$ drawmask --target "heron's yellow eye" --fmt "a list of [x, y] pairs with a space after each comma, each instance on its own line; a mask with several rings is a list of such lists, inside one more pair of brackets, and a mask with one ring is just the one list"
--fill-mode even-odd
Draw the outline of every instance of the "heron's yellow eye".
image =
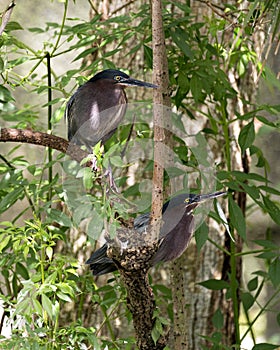
[[188, 198], [186, 198], [184, 202], [187, 203], [189, 203], [190, 199]]
[[121, 76], [117, 75], [119, 76], [115, 76], [114, 78], [116, 81], [120, 81], [121, 80]]

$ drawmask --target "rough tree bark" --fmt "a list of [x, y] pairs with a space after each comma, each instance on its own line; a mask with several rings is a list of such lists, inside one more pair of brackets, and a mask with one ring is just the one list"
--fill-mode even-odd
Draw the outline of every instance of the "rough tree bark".
[[78, 162], [81, 162], [88, 154], [87, 152], [83, 151], [80, 147], [75, 145], [60, 137], [46, 133], [35, 131], [28, 129], [29, 130], [6, 128], [1, 128], [0, 133], [0, 142], [12, 142], [27, 143], [36, 145], [40, 146], [49, 147], [58, 151], [66, 154]]
[[169, 111], [167, 107], [170, 107], [171, 103], [168, 94], [169, 77], [168, 70], [168, 64], [165, 45], [165, 41], [162, 14], [162, 5], [161, 0], [156, 0], [152, 2], [152, 27], [153, 49], [153, 80], [160, 88], [154, 90], [153, 105], [154, 144], [154, 156], [153, 181], [151, 219], [151, 223], [157, 237], [159, 232], [163, 200], [163, 178], [166, 161], [165, 156], [164, 145], [169, 141], [165, 129], [166, 123], [167, 125], [170, 118], [168, 114]]

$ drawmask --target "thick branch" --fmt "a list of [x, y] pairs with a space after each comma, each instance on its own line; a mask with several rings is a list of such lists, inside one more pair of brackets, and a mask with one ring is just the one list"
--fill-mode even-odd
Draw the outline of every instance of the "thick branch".
[[[148, 280], [148, 271], [150, 267], [150, 262], [155, 253], [157, 247], [157, 243], [151, 244], [147, 240], [147, 235], [141, 235], [132, 228], [123, 229], [118, 230], [117, 237], [111, 243], [111, 247], [107, 252], [108, 256], [113, 259], [119, 269], [122, 279], [127, 291], [127, 304], [128, 308], [132, 314], [134, 327], [137, 341], [137, 345], [140, 350], [162, 350], [166, 346], [168, 333], [161, 335], [156, 344], [154, 342], [152, 338], [152, 332], [155, 321], [154, 317], [155, 302], [153, 293]], [[122, 248], [125, 241], [126, 249]]]
[[127, 305], [132, 314], [134, 326], [137, 334], [137, 345], [140, 350], [161, 350], [165, 348], [167, 340], [165, 336], [161, 336], [155, 345], [151, 335], [154, 324], [153, 314], [155, 307], [155, 303], [152, 291], [149, 285], [147, 272], [142, 270], [133, 271], [131, 274], [120, 270], [123, 281], [127, 291]]
[[70, 157], [80, 163], [88, 154], [87, 152], [83, 151], [80, 147], [68, 142], [68, 141], [63, 138], [53, 135], [36, 131], [19, 129], [3, 128], [2, 127], [0, 135], [0, 142], [13, 142], [26, 143], [33, 144], [41, 146], [48, 147], [55, 149], [70, 156]]

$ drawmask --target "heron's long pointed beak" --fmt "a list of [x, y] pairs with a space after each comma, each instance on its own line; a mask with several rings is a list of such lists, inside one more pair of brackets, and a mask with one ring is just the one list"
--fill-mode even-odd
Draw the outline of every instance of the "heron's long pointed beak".
[[210, 194], [206, 194], [198, 195], [194, 198], [192, 202], [195, 202], [200, 203], [207, 200], [219, 197], [224, 195], [228, 193], [224, 191], [219, 191], [221, 192], [215, 192]]
[[117, 83], [120, 84], [124, 86], [137, 86], [151, 88], [157, 89], [159, 86], [154, 84], [138, 80], [136, 79], [129, 78], [125, 79], [121, 79], [123, 80]]

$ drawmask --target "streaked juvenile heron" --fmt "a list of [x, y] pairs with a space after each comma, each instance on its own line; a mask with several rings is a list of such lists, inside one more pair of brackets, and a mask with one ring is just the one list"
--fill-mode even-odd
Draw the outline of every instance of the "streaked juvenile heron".
[[[151, 267], [160, 262], [166, 262], [178, 258], [186, 249], [192, 236], [194, 228], [194, 219], [193, 210], [201, 203], [205, 201], [225, 195], [227, 192], [216, 192], [209, 194], [202, 195], [192, 194], [181, 194], [171, 199], [163, 205], [162, 214], [162, 225], [159, 236], [159, 242], [158, 249], [154, 256], [151, 258], [150, 265]], [[94, 253], [93, 253], [86, 263], [90, 265], [93, 275], [97, 276], [112, 272], [118, 269], [114, 261], [107, 256], [107, 250], [110, 244], [106, 243]], [[145, 213], [134, 219], [134, 228], [138, 234], [144, 234], [149, 225], [150, 217], [150, 213]]]
[[92, 152], [92, 147], [100, 141], [104, 144], [113, 134], [123, 119], [127, 106], [127, 99], [125, 91], [125, 87], [134, 86], [152, 88], [157, 88], [159, 86], [131, 78], [126, 74], [118, 70], [108, 69], [98, 73], [82, 86], [80, 86], [70, 99], [67, 104], [65, 112], [65, 116], [68, 122], [68, 140], [78, 145], [85, 145], [90, 153]]

